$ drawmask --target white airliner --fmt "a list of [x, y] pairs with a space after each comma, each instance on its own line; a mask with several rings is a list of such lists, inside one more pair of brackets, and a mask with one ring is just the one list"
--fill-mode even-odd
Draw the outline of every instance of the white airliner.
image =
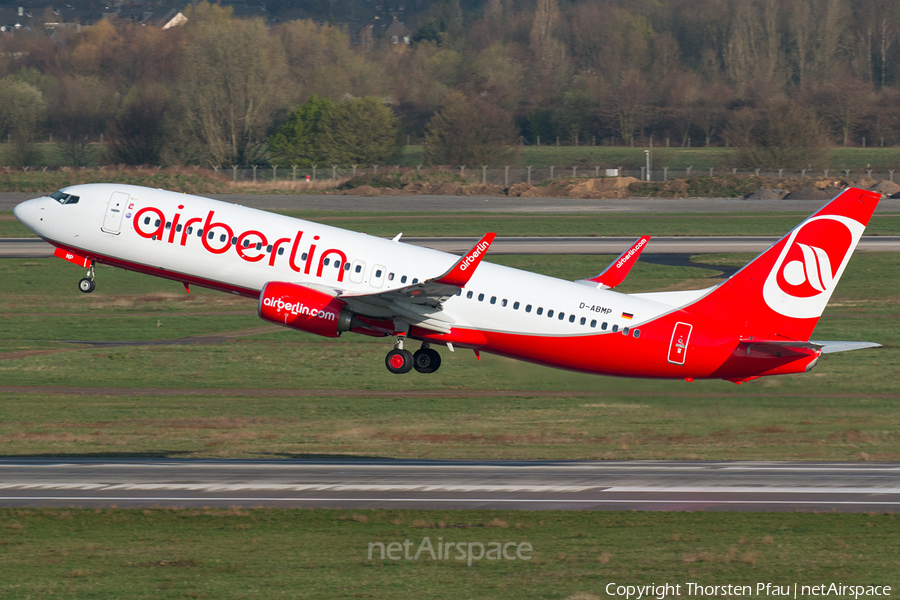
[[[761, 376], [809, 371], [823, 353], [879, 346], [868, 342], [810, 342], [810, 336], [881, 196], [858, 188], [846, 190], [729, 279], [711, 288], [693, 291], [623, 294], [610, 290], [621, 282], [650, 238], [642, 237], [597, 277], [572, 282], [482, 262], [496, 234], [488, 233], [463, 258], [403, 243], [400, 238], [384, 239], [196, 196], [126, 185], [91, 184], [67, 187], [48, 196], [23, 202], [15, 208], [16, 218], [57, 248], [56, 255], [89, 269], [78, 285], [82, 292], [94, 291], [94, 264], [106, 264], [195, 285], [258, 299], [261, 319], [332, 338], [347, 332], [397, 339], [384, 362], [392, 373], [433, 372], [441, 366], [440, 354], [432, 347], [465, 348], [581, 372], [636, 377], [695, 379], [718, 378], [740, 383]], [[415, 355], [403, 347], [407, 340], [422, 342]]]

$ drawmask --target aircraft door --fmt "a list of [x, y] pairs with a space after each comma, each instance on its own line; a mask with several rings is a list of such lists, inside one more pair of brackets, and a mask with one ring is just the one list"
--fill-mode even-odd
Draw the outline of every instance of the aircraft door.
[[111, 196], [106, 210], [103, 225], [101, 228], [103, 232], [118, 234], [120, 230], [122, 219], [124, 215], [129, 198], [129, 194], [122, 192], [114, 192]]
[[690, 336], [692, 329], [692, 325], [678, 321], [675, 326], [670, 343], [668, 354], [668, 362], [675, 364], [682, 365], [685, 363], [687, 349]]
[[384, 280], [386, 268], [381, 265], [374, 265], [372, 274], [370, 278], [370, 285], [373, 287], [378, 288], [382, 287]]
[[351, 265], [350, 272], [350, 281], [356, 283], [361, 283], [363, 279], [365, 270], [365, 262], [358, 260], [354, 260]]

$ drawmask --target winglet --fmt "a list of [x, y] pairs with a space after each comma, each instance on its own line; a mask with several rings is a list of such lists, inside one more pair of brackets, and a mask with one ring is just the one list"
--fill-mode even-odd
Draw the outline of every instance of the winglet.
[[434, 280], [437, 283], [456, 286], [462, 288], [467, 284], [479, 264], [496, 236], [496, 233], [488, 233], [449, 270], [444, 274]]
[[595, 277], [585, 280], [598, 284], [598, 287], [614, 288], [622, 283], [639, 257], [640, 254], [645, 247], [651, 236], [644, 235], [640, 237], [635, 243], [608, 266], [605, 270]]

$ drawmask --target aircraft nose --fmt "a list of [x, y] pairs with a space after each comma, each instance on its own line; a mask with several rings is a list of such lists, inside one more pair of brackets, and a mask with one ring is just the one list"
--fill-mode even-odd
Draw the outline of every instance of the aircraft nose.
[[33, 199], [21, 203], [15, 206], [13, 211], [16, 218], [23, 224], [30, 229], [33, 229], [33, 225], [38, 208], [39, 199]]

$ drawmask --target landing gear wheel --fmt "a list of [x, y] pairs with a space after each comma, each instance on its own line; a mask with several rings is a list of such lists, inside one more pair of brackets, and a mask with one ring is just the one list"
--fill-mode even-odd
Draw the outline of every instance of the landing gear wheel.
[[95, 288], [95, 284], [93, 280], [86, 277], [81, 279], [78, 283], [78, 287], [81, 292], [86, 293], [91, 293]]
[[418, 373], [432, 373], [438, 370], [441, 364], [441, 357], [438, 352], [430, 348], [424, 348], [417, 351], [413, 357], [414, 367]]
[[387, 368], [391, 373], [398, 374], [408, 373], [413, 367], [414, 362], [412, 353], [407, 350], [401, 349], [395, 349], [386, 354], [385, 363]]

